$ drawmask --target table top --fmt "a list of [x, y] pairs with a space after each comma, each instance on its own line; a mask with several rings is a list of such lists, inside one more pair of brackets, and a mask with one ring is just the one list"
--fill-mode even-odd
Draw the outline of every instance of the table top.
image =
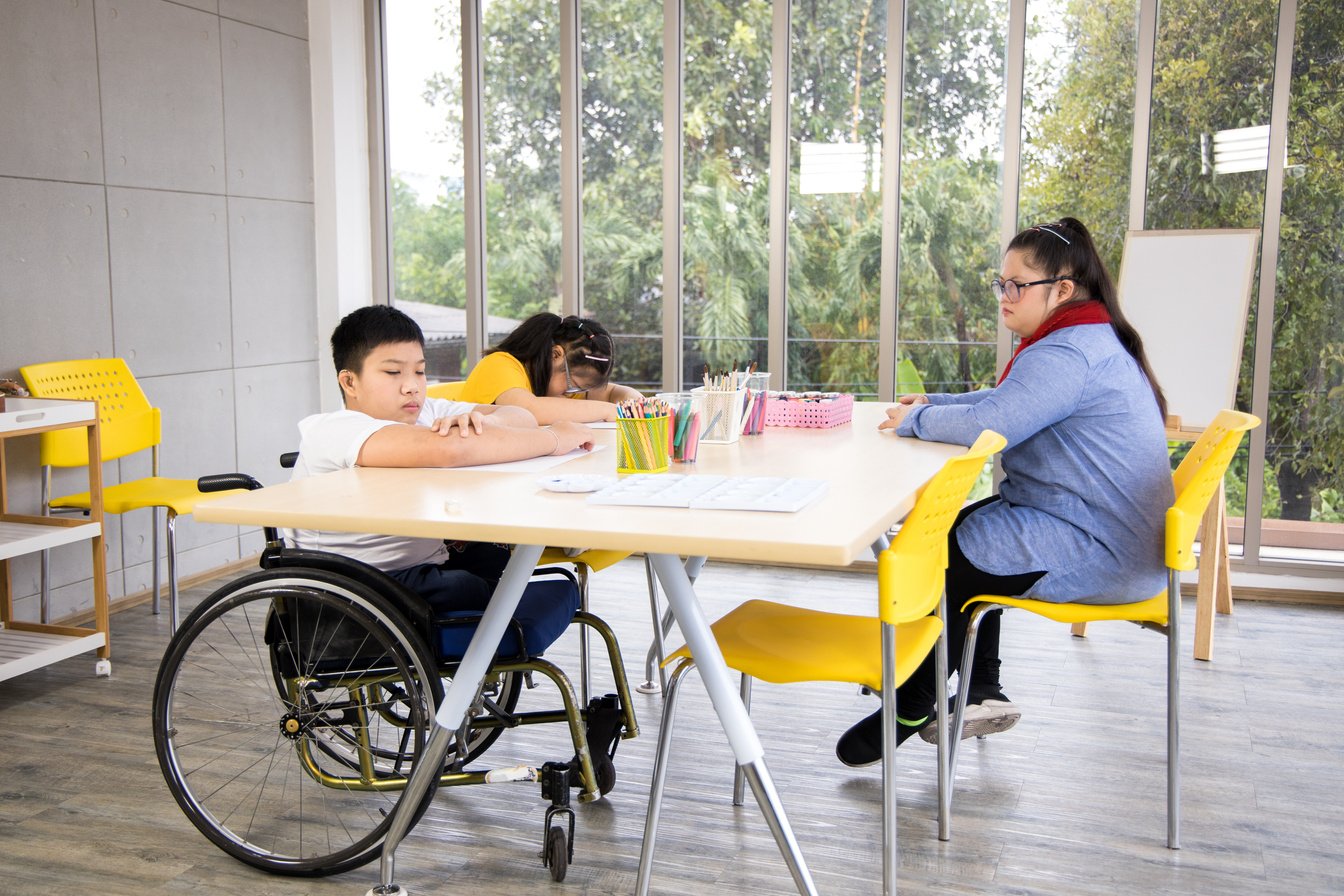
[[545, 491], [537, 482], [545, 475], [615, 474], [614, 430], [596, 430], [597, 442], [608, 447], [553, 468], [545, 473], [450, 469], [355, 468], [201, 502], [194, 515], [203, 522], [307, 528], [455, 539], [704, 556], [722, 559], [844, 566], [867, 554], [875, 540], [910, 510], [917, 491], [949, 457], [964, 452], [964, 447], [925, 442], [876, 431], [887, 404], [856, 403], [852, 423], [829, 429], [767, 428], [763, 435], [745, 437], [730, 445], [702, 444], [695, 465], [672, 464], [670, 473], [802, 477], [828, 480], [828, 492], [807, 507], [792, 513], [618, 506], [587, 504], [586, 495]]

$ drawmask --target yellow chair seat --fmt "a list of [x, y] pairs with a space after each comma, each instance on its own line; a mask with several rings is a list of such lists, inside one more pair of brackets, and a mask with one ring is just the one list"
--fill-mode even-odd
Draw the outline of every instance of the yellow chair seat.
[[565, 563], [586, 565], [592, 571], [599, 572], [619, 562], [629, 556], [628, 552], [610, 550], [588, 549], [579, 554], [572, 556], [567, 555], [563, 548], [549, 547], [543, 551], [537, 565], [561, 564]]
[[[848, 615], [789, 606], [763, 600], [748, 600], [710, 626], [730, 668], [760, 680], [781, 684], [817, 681], [856, 683], [880, 691], [881, 683], [880, 619], [875, 616]], [[943, 626], [938, 616], [926, 616], [896, 626], [897, 654], [895, 677], [898, 684], [909, 678], [935, 644]], [[666, 662], [690, 656], [689, 648], [681, 646]]]
[[[198, 490], [196, 480], [161, 477], [149, 477], [142, 479], [106, 487], [103, 492], [104, 512], [112, 514], [120, 514], [145, 508], [164, 507], [171, 509], [176, 515], [190, 515], [199, 501], [241, 491], [211, 493], [207, 495]], [[83, 493], [55, 498], [48, 503], [54, 509], [73, 509], [88, 510], [90, 505], [90, 493]]]
[[977, 603], [991, 603], [1025, 609], [1057, 622], [1072, 623], [1103, 621], [1147, 622], [1164, 625], [1168, 622], [1168, 609], [1167, 592], [1164, 590], [1155, 596], [1143, 601], [1118, 604], [1087, 604], [1072, 602], [1055, 602], [995, 595], [981, 595], [966, 602], [963, 611]]

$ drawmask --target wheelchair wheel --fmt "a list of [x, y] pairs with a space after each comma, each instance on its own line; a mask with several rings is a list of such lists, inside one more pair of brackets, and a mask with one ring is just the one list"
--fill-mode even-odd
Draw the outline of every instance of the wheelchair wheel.
[[616, 772], [613, 760], [605, 754], [597, 754], [592, 757], [597, 786], [600, 794], [605, 796], [613, 789], [616, 782]]
[[545, 848], [544, 864], [549, 868], [553, 881], [562, 882], [567, 875], [569, 851], [565, 830], [560, 825], [552, 825], [548, 831]]
[[[424, 641], [386, 600], [356, 582], [306, 571], [285, 569], [256, 572], [217, 591], [190, 615], [168, 645], [155, 686], [153, 717], [156, 752], [170, 791], [193, 824], [222, 850], [250, 865], [286, 875], [320, 875], [347, 871], [376, 857], [417, 757], [422, 755], [435, 706], [443, 694], [438, 671]], [[415, 812], [416, 820], [425, 811], [436, 788], [433, 783]]]

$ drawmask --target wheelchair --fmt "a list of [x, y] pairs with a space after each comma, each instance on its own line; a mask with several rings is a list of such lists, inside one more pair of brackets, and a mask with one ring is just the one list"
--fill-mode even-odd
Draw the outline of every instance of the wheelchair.
[[[189, 820], [217, 847], [248, 865], [288, 876], [322, 876], [351, 870], [377, 858], [397, 806], [434, 725], [434, 713], [473, 633], [480, 614], [457, 612], [439, 615], [420, 596], [373, 567], [332, 553], [284, 547], [277, 530], [268, 526], [260, 568], [218, 589], [193, 609], [168, 643], [154, 687], [152, 722], [157, 758], [169, 789]], [[619, 646], [609, 625], [579, 607], [579, 590], [569, 570], [543, 567], [534, 573], [496, 657], [447, 753], [442, 769], [411, 814], [412, 826], [424, 814], [438, 786], [539, 781], [546, 806], [541, 857], [555, 881], [563, 880], [574, 851], [575, 816], [570, 804], [571, 787], [578, 787], [580, 803], [598, 799], [615, 785], [614, 755], [620, 740], [638, 736]], [[617, 693], [596, 697], [582, 708], [566, 673], [540, 655], [573, 621], [596, 631], [606, 646]], [[553, 722], [567, 722], [575, 754], [570, 760], [507, 768], [470, 769], [507, 727]], [[563, 708], [518, 712], [520, 693], [535, 673], [546, 676], [560, 692]], [[249, 475], [229, 474], [201, 478], [201, 491], [262, 487]]]

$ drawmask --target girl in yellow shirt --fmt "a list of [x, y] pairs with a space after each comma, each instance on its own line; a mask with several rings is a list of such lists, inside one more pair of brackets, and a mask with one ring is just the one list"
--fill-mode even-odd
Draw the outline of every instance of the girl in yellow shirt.
[[615, 420], [617, 402], [642, 396], [636, 389], [609, 381], [613, 365], [613, 341], [607, 329], [591, 319], [541, 312], [527, 319], [485, 355], [468, 376], [460, 400], [472, 403], [519, 406], [531, 412], [541, 426], [560, 421], [589, 422]]

